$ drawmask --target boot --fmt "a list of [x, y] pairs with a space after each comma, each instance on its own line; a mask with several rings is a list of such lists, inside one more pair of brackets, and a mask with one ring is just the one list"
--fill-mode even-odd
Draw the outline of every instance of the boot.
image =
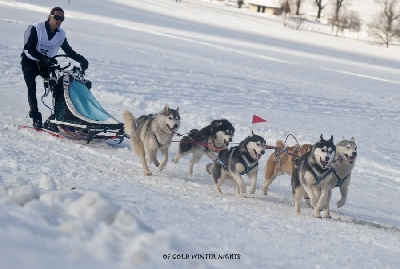
[[29, 117], [33, 119], [33, 127], [38, 129], [41, 128], [42, 128], [42, 116], [40, 112], [36, 111], [30, 111], [29, 113]]
[[59, 133], [60, 131], [58, 127], [57, 128], [57, 124], [49, 122], [51, 121], [49, 120], [54, 120], [55, 118], [54, 114], [52, 114], [45, 122], [43, 126], [43, 128], [47, 129], [53, 132]]

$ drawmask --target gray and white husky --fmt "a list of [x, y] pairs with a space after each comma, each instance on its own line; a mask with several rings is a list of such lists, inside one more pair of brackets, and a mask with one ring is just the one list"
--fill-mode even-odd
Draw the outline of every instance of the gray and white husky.
[[246, 193], [246, 187], [241, 176], [247, 174], [251, 182], [250, 193], [254, 195], [257, 182], [258, 162], [262, 155], [265, 154], [266, 142], [263, 137], [253, 134], [242, 141], [238, 146], [232, 147], [229, 149], [225, 149], [219, 152], [218, 159], [214, 162], [207, 165], [206, 168], [207, 172], [212, 175], [215, 188], [217, 194], [223, 194], [220, 188], [227, 177], [233, 181], [235, 196], [241, 197], [241, 193]]
[[299, 215], [300, 211], [300, 202], [305, 190], [310, 200], [311, 206], [314, 207], [314, 218], [321, 218], [320, 212], [323, 207], [325, 209], [324, 218], [330, 218], [329, 205], [329, 192], [331, 189], [330, 185], [333, 177], [333, 172], [332, 165], [336, 152], [336, 147], [333, 141], [333, 136], [328, 140], [324, 140], [322, 133], [319, 141], [313, 145], [312, 149], [305, 154], [296, 162], [296, 167], [291, 177], [295, 206], [295, 210]]
[[353, 137], [352, 137], [350, 141], [343, 138], [336, 146], [336, 152], [335, 161], [333, 165], [333, 178], [331, 182], [331, 188], [329, 194], [328, 200], [329, 202], [332, 194], [332, 188], [339, 187], [341, 195], [341, 199], [337, 203], [338, 208], [343, 207], [347, 200], [348, 188], [350, 183], [351, 177], [351, 173], [355, 165], [357, 154], [357, 146]]
[[[189, 154], [192, 153], [192, 158], [189, 165], [189, 173], [192, 174], [194, 164], [200, 161], [200, 160], [204, 153], [214, 160], [217, 156], [218, 152], [222, 150], [227, 148], [232, 140], [235, 130], [231, 123], [225, 119], [221, 119], [217, 120], [213, 120], [209, 125], [205, 127], [200, 130], [194, 129], [189, 132], [188, 136], [183, 137], [179, 144], [179, 150], [173, 161], [175, 164], [179, 162], [180, 158]], [[214, 156], [210, 156], [211, 153]]]
[[[154, 163], [162, 172], [168, 161], [168, 151], [174, 135], [180, 126], [180, 121], [179, 108], [171, 110], [167, 104], [158, 114], [143, 115], [136, 119], [129, 110], [125, 110], [123, 115], [125, 132], [130, 138], [131, 149], [134, 150], [140, 159], [145, 175], [152, 175], [146, 163]], [[159, 149], [163, 156], [161, 163], [157, 160], [157, 153]]]

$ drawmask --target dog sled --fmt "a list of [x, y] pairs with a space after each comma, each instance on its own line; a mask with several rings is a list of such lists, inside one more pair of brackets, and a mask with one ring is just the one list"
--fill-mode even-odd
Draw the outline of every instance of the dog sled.
[[[98, 102], [91, 92], [91, 82], [85, 79], [85, 71], [73, 64], [73, 60], [66, 55], [58, 55], [53, 58], [57, 58], [58, 63], [50, 67], [50, 78], [45, 81], [45, 92], [42, 98], [42, 103], [51, 110], [51, 115], [43, 125], [44, 129], [57, 133], [62, 133], [69, 138], [80, 140], [84, 140], [88, 143], [95, 139], [102, 140], [112, 140], [121, 143], [125, 136], [122, 122], [120, 122], [106, 111]], [[48, 106], [44, 103], [43, 98], [48, 96], [50, 92], [52, 95], [52, 108]]]

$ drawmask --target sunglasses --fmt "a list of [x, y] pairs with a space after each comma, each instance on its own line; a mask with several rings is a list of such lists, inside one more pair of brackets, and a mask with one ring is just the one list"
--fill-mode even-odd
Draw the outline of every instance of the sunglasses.
[[51, 15], [55, 20], [63, 22], [65, 18], [57, 15]]

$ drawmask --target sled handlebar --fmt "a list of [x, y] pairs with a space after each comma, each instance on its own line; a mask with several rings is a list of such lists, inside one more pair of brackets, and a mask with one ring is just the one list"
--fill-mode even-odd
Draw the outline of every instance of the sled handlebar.
[[[68, 63], [69, 64], [64, 63], [67, 65], [61, 66], [61, 64], [57, 64], [52, 66], [53, 70], [57, 70], [61, 71], [65, 70], [70, 67], [71, 67], [72, 63], [71, 60], [73, 60], [72, 58], [65, 54], [61, 54], [54, 56], [53, 59], [60, 58], [65, 58]], [[73, 67], [73, 71], [75, 72], [81, 69], [79, 68], [74, 65]], [[82, 69], [81, 72], [83, 71]]]

